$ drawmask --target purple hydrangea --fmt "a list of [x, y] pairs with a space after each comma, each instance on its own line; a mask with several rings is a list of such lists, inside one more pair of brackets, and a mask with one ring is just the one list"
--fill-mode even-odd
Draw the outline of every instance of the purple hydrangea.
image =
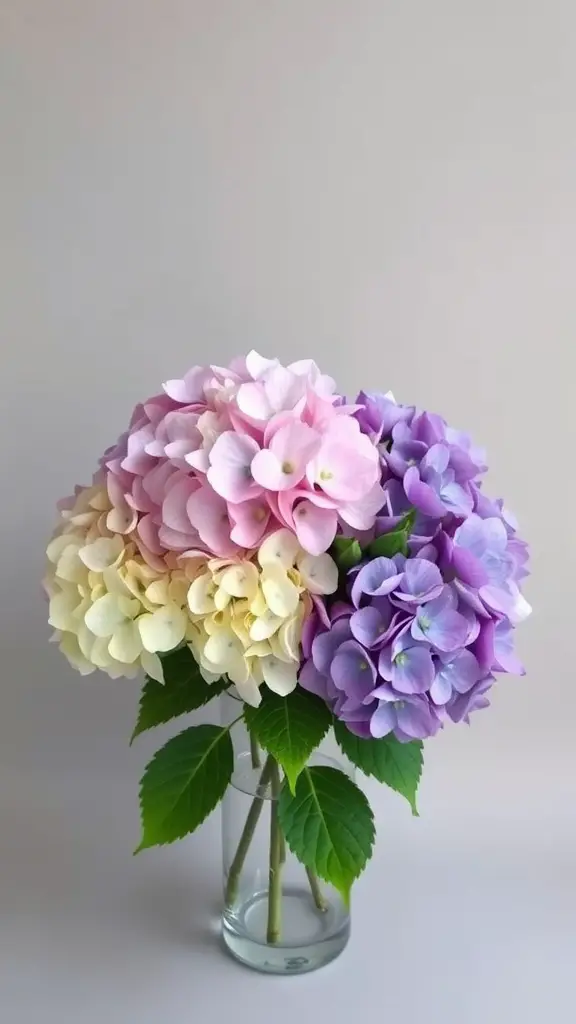
[[[300, 685], [322, 697], [351, 731], [363, 737], [382, 737], [392, 733], [403, 742], [431, 737], [448, 721], [468, 721], [470, 713], [488, 705], [487, 694], [497, 673], [523, 674], [524, 670], [514, 651], [513, 630], [531, 611], [518, 585], [526, 575], [527, 545], [517, 536], [516, 523], [500, 501], [492, 501], [483, 494], [480, 479], [486, 468], [483, 453], [474, 447], [467, 436], [451, 429], [440, 417], [396, 404], [391, 396], [359, 394], [357, 417], [363, 430], [379, 445], [386, 504], [376, 522], [376, 537], [394, 530], [408, 510], [415, 512], [405, 555], [365, 557], [345, 578], [337, 599], [330, 607], [318, 605], [305, 626]], [[364, 549], [374, 537], [359, 536]]]

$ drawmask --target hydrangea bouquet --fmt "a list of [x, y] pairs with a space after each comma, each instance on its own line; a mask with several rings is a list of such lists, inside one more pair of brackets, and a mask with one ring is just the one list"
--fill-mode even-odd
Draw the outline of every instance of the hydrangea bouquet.
[[236, 717], [224, 725], [193, 725], [169, 741], [148, 764], [141, 785], [142, 840], [138, 849], [172, 842], [195, 830], [223, 797], [236, 771], [231, 730], [240, 719], [247, 729], [258, 787], [226, 883], [229, 906], [237, 896], [238, 880], [265, 797], [272, 795], [267, 934], [268, 944], [281, 942], [281, 875], [287, 847], [305, 869], [317, 909], [324, 911], [321, 881], [340, 893], [345, 905], [352, 885], [372, 853], [373, 817], [366, 798], [347, 772], [314, 760], [314, 753], [331, 729], [348, 762], [405, 795], [415, 812], [424, 740], [488, 705], [488, 694], [499, 673], [523, 673], [513, 646], [515, 626], [531, 611], [519, 588], [526, 571], [527, 550], [506, 507], [483, 493], [484, 455], [466, 435], [450, 428], [440, 416], [397, 403], [391, 394], [360, 393], [352, 403], [335, 392], [335, 382], [308, 359], [285, 366], [252, 353], [227, 367], [194, 368], [135, 409], [128, 429], [104, 454], [91, 483], [60, 504], [61, 523], [48, 547], [49, 620], [61, 651], [83, 675], [101, 669], [113, 678], [146, 674], [135, 735], [203, 705], [225, 690], [236, 694]]

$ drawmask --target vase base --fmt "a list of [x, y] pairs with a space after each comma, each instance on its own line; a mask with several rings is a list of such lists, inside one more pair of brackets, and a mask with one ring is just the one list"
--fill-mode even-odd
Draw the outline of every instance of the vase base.
[[314, 904], [309, 891], [293, 888], [284, 889], [282, 903], [282, 934], [279, 943], [269, 944], [266, 940], [268, 905], [268, 895], [266, 891], [254, 894], [248, 901], [223, 914], [222, 931], [225, 945], [234, 958], [258, 971], [276, 974], [299, 974], [315, 970], [334, 960], [344, 949], [350, 936], [349, 918], [339, 902], [327, 902], [325, 911], [319, 911]]

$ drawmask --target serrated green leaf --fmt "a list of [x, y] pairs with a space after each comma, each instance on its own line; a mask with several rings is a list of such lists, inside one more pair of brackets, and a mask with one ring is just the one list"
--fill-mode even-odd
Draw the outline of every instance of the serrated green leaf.
[[330, 553], [340, 570], [347, 571], [352, 568], [360, 562], [362, 558], [362, 549], [357, 539], [337, 536], [334, 540], [330, 550]]
[[160, 683], [147, 676], [141, 695], [137, 722], [130, 743], [143, 732], [199, 708], [221, 693], [229, 684], [225, 677], [211, 684], [207, 683], [200, 673], [198, 665], [188, 647], [183, 647], [162, 658], [165, 683]]
[[313, 751], [317, 748], [331, 725], [332, 716], [325, 702], [308, 691], [298, 688], [286, 697], [280, 696], [263, 687], [261, 704], [256, 708], [246, 706], [244, 713], [245, 721], [251, 733], [262, 747], [276, 759], [286, 774], [290, 786], [293, 792], [299, 776]]
[[282, 829], [289, 847], [304, 866], [336, 888], [347, 904], [352, 883], [360, 875], [372, 853], [375, 832], [372, 812], [365, 795], [342, 771], [321, 765], [303, 769], [293, 795], [285, 781], [279, 800], [279, 815]]
[[232, 776], [234, 756], [229, 728], [212, 725], [201, 725], [184, 730], [159, 750], [148, 765], [141, 781], [140, 802], [143, 833], [141, 842], [135, 853], [149, 847], [173, 842], [192, 832], [201, 824], [222, 798]]
[[379, 781], [386, 784], [407, 799], [414, 815], [418, 815], [416, 799], [423, 763], [423, 745], [421, 741], [402, 743], [392, 734], [380, 739], [358, 737], [349, 731], [345, 724], [339, 721], [334, 721], [334, 730], [337, 742], [348, 759], [365, 774], [375, 777]]

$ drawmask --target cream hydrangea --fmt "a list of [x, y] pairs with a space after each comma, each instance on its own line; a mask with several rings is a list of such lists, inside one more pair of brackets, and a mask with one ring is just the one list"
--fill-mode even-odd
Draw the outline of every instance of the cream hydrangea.
[[161, 572], [144, 562], [134, 541], [110, 530], [108, 525], [111, 506], [105, 486], [96, 484], [78, 491], [61, 513], [64, 521], [48, 546], [47, 553], [49, 566], [44, 585], [50, 599], [49, 622], [56, 631], [53, 638], [72, 665], [85, 675], [100, 668], [113, 678], [124, 676], [133, 677], [142, 669], [155, 679], [163, 681], [162, 665], [158, 653], [170, 651], [184, 641], [189, 620], [186, 603], [190, 580], [185, 568], [174, 568]]
[[260, 686], [264, 683], [277, 694], [286, 695], [295, 688], [300, 661], [300, 644], [303, 622], [312, 609], [312, 596], [334, 593], [338, 584], [337, 565], [327, 553], [314, 557], [303, 550], [294, 534], [286, 529], [280, 529], [265, 540], [258, 551], [257, 561], [209, 559], [188, 588], [188, 599], [191, 621], [187, 634], [190, 647], [206, 679], [210, 681], [226, 674], [235, 685], [244, 701], [256, 707], [261, 701]]

